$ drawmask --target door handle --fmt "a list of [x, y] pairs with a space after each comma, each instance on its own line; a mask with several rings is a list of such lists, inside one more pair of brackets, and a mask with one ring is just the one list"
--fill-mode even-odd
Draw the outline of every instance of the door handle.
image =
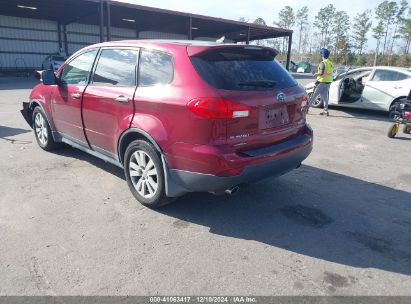
[[127, 103], [129, 102], [129, 98], [124, 96], [118, 96], [115, 100], [121, 103]]
[[80, 99], [81, 95], [80, 93], [72, 93], [71, 96], [76, 99]]

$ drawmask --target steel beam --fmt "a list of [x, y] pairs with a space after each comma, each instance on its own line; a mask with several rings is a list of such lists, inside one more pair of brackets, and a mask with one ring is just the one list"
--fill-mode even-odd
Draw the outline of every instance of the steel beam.
[[104, 1], [102, 0], [100, 0], [100, 3], [98, 4], [98, 8], [100, 20], [100, 42], [104, 42], [104, 8]]
[[291, 57], [292, 40], [292, 34], [290, 34], [288, 40], [288, 49], [287, 56], [286, 69], [289, 70], [290, 63]]
[[107, 32], [107, 41], [111, 41], [111, 12], [110, 3], [108, 2], [106, 2], [107, 14]]
[[190, 15], [189, 20], [189, 28], [188, 35], [188, 39], [191, 40], [193, 39], [192, 30], [192, 18]]

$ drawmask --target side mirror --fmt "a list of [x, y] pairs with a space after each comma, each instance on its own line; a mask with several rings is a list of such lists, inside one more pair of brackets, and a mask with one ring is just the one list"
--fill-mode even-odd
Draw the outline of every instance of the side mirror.
[[44, 85], [53, 85], [58, 84], [58, 80], [54, 72], [55, 71], [49, 70], [45, 70], [41, 72], [41, 79]]

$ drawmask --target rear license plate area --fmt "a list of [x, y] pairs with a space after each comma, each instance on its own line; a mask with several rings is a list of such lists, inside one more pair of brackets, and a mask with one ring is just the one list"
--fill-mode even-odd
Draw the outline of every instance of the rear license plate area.
[[289, 124], [290, 120], [286, 106], [280, 106], [282, 107], [272, 108], [267, 108], [260, 110], [259, 127], [261, 129], [266, 129], [275, 128], [284, 125]]

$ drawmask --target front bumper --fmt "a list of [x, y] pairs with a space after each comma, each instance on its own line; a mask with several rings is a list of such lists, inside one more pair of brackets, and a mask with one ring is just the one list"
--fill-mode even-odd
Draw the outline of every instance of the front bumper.
[[254, 152], [255, 155], [249, 155], [249, 157], [259, 157], [261, 154], [268, 155], [274, 154], [279, 156], [273, 159], [269, 157], [269, 160], [245, 167], [243, 171], [238, 175], [226, 177], [227, 176], [218, 176], [174, 169], [166, 170], [166, 194], [170, 197], [177, 197], [189, 192], [209, 192], [218, 194], [237, 185], [247, 183], [254, 182], [282, 175], [298, 167], [308, 156], [312, 150], [312, 136], [306, 134], [302, 134], [296, 138], [287, 142], [271, 146]]
[[31, 114], [30, 103], [28, 102], [24, 102], [22, 103], [23, 109], [19, 111], [21, 112], [21, 113], [26, 122], [28, 123], [31, 128], [32, 128], [32, 119]]

